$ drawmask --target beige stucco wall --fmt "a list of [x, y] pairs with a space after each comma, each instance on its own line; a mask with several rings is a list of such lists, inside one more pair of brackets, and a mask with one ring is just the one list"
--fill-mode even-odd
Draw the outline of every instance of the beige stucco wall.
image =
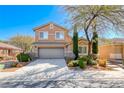
[[[46, 42], [48, 41], [51, 42], [49, 41], [54, 42], [70, 42], [71, 40], [71, 38], [68, 34], [68, 30], [65, 29], [59, 26], [53, 24], [53, 29], [50, 29], [50, 24], [46, 25], [40, 28], [35, 30], [35, 40], [36, 42], [41, 41], [45, 41]], [[55, 37], [55, 33], [58, 32], [63, 32], [64, 34], [64, 40], [56, 40]], [[48, 32], [48, 39], [44, 40], [41, 40], [40, 37], [40, 32], [43, 32], [44, 31]]]
[[[51, 42], [47, 44], [41, 44], [37, 46], [38, 45], [34, 45], [33, 50], [34, 53], [37, 58], [38, 56], [38, 48], [55, 48], [60, 47], [64, 48], [65, 56], [66, 54], [66, 48], [65, 44], [62, 43], [68, 43], [72, 41], [70, 36], [68, 34], [68, 30], [62, 27], [52, 23], [48, 23], [50, 24], [47, 24], [43, 26], [36, 28], [35, 29], [35, 42]], [[56, 32], [63, 32], [64, 34], [64, 40], [56, 40], [55, 35]], [[48, 39], [44, 40], [41, 40], [40, 37], [40, 32], [43, 32], [46, 31], [48, 32]], [[49, 44], [52, 42], [52, 43], [56, 42], [60, 42], [62, 44], [57, 45], [53, 44]], [[51, 30], [50, 25], [53, 24], [53, 28]]]
[[99, 57], [103, 59], [109, 59], [110, 58], [110, 54], [121, 54], [123, 57], [124, 59], [124, 45], [120, 44], [118, 45], [105, 45], [99, 46]]

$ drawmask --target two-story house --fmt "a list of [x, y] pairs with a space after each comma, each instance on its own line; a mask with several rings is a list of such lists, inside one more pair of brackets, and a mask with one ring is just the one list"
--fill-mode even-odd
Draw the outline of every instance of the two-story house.
[[35, 32], [35, 42], [32, 44], [34, 45], [35, 57], [44, 58], [64, 58], [66, 54], [67, 49], [66, 45], [73, 40], [71, 38], [68, 34], [68, 30], [65, 28], [53, 23], [48, 23], [48, 24], [37, 27], [33, 29]]

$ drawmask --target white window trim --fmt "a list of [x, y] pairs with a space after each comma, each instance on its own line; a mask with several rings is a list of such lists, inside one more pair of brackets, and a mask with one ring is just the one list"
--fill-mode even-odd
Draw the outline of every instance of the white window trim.
[[[41, 31], [39, 34], [40, 40], [48, 40], [49, 36], [49, 35], [48, 31]], [[41, 37], [41, 33], [43, 32], [47, 32], [48, 36], [48, 38], [44, 38], [46, 39], [42, 38]]]
[[[58, 31], [56, 31], [55, 34], [55, 40], [64, 40], [65, 38], [65, 37], [64, 32]], [[63, 33], [64, 37], [63, 39], [60, 39], [56, 38], [56, 33], [59, 33], [57, 32], [62, 33]]]
[[88, 53], [88, 45], [81, 45], [78, 47], [86, 47], [86, 53], [79, 53], [79, 55], [87, 55]]

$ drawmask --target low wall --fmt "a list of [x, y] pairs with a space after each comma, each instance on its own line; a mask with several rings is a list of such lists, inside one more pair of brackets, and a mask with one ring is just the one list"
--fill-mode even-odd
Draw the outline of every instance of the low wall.
[[111, 54], [121, 54], [121, 55], [124, 59], [124, 45], [120, 44], [122, 45], [107, 45], [99, 46], [99, 57], [103, 59], [109, 59]]

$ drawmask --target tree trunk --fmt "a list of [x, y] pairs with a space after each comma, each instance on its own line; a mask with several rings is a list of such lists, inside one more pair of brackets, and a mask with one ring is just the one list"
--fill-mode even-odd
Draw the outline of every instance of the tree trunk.
[[88, 55], [91, 55], [91, 51], [92, 43], [90, 40], [88, 43]]

